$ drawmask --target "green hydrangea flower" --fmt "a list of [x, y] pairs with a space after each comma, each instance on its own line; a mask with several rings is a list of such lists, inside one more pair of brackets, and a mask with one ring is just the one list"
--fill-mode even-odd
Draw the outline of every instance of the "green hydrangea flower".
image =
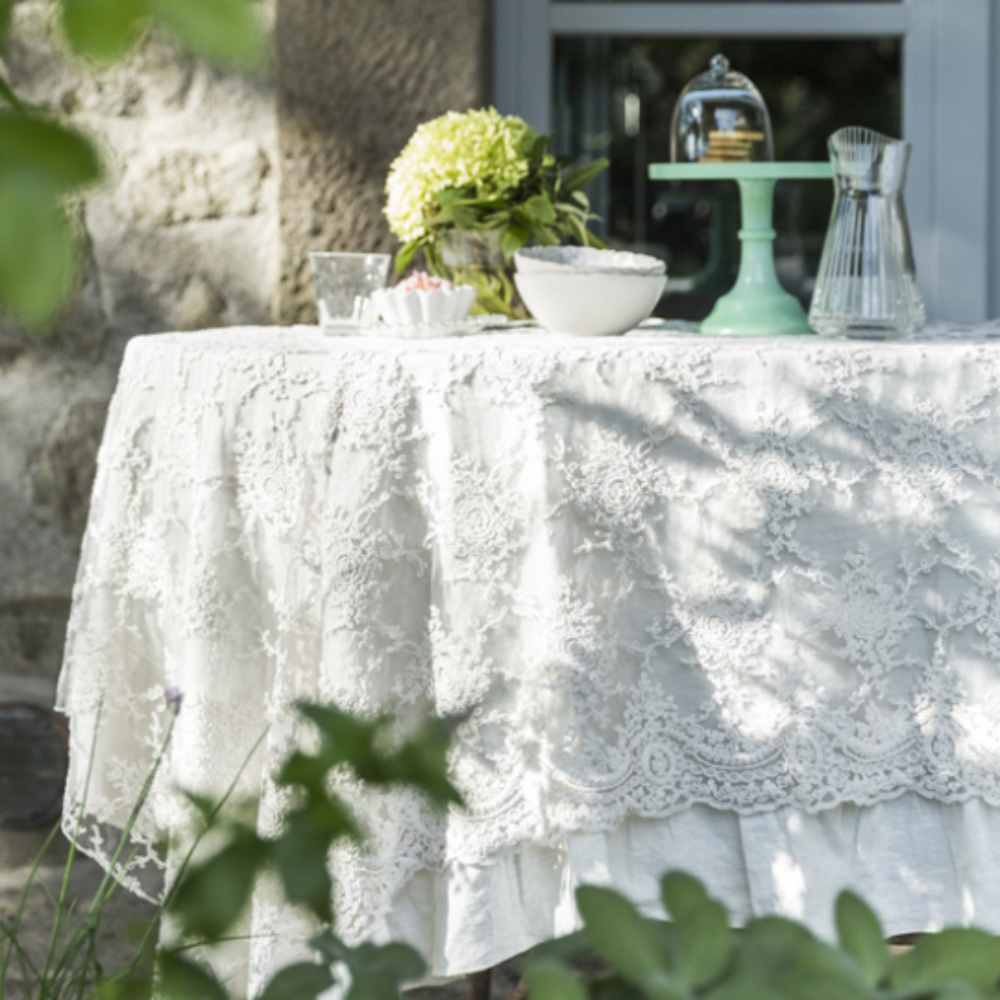
[[440, 209], [436, 197], [444, 189], [474, 189], [477, 198], [493, 198], [521, 183], [531, 171], [531, 152], [539, 135], [518, 116], [503, 116], [492, 108], [461, 113], [451, 112], [420, 125], [408, 143], [391, 166], [386, 185], [387, 202], [384, 210], [391, 230], [404, 244], [427, 235], [426, 221]]

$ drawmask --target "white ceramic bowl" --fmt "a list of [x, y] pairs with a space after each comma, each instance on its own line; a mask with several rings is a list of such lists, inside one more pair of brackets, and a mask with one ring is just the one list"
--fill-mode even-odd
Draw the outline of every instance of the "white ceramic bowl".
[[372, 301], [381, 319], [392, 325], [412, 325], [425, 326], [460, 322], [467, 317], [475, 301], [477, 291], [469, 285], [460, 285], [453, 288], [443, 288], [430, 291], [395, 288], [381, 289], [372, 294]]
[[649, 255], [626, 251], [575, 246], [525, 247], [514, 254], [517, 272], [532, 273], [567, 270], [608, 271], [630, 271], [665, 274], [665, 265], [663, 261]]
[[620, 334], [632, 329], [649, 316], [659, 300], [666, 281], [665, 274], [623, 270], [598, 272], [564, 269], [534, 273], [518, 271], [513, 277], [523, 300], [535, 319], [550, 332], [587, 336], [604, 336]]

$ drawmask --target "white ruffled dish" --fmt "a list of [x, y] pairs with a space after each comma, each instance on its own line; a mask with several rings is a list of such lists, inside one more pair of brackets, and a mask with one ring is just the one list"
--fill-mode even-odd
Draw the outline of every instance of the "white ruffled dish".
[[360, 332], [364, 336], [410, 339], [428, 339], [461, 336], [504, 329], [510, 325], [506, 317], [498, 314], [469, 316], [457, 321], [426, 323], [394, 323], [382, 322], [364, 327]]
[[649, 255], [626, 251], [575, 246], [524, 247], [513, 255], [518, 273], [587, 272], [622, 272], [652, 274], [665, 274], [665, 262]]
[[423, 289], [405, 290], [401, 288], [381, 289], [372, 294], [372, 301], [380, 319], [387, 324], [397, 326], [408, 326], [412, 325], [427, 326], [459, 323], [466, 319], [475, 301], [477, 291], [472, 287], [465, 284], [449, 288], [440, 288], [428, 291]]

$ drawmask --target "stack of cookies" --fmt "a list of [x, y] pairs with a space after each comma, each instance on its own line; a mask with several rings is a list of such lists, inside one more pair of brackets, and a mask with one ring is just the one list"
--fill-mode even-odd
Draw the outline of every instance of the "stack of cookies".
[[764, 133], [759, 131], [727, 131], [715, 130], [709, 132], [709, 145], [704, 155], [700, 156], [699, 163], [718, 163], [751, 162], [752, 158], [751, 151], [753, 144], [764, 140]]

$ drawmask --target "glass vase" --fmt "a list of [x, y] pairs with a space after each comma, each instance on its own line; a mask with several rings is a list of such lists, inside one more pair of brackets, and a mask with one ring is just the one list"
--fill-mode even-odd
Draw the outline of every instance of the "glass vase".
[[427, 268], [434, 274], [446, 278], [456, 285], [466, 284], [476, 288], [477, 296], [471, 311], [473, 315], [503, 315], [510, 319], [527, 319], [530, 315], [517, 291], [513, 278], [515, 268], [513, 260], [506, 260], [502, 249], [503, 229], [469, 230], [454, 229], [442, 232], [434, 246], [426, 248]]
[[903, 188], [911, 145], [865, 128], [849, 127], [832, 134], [828, 142], [834, 174], [835, 195], [832, 213], [817, 276], [809, 317], [811, 327], [819, 334], [887, 338], [918, 331], [925, 323], [925, 310], [918, 286], [903, 196]]

